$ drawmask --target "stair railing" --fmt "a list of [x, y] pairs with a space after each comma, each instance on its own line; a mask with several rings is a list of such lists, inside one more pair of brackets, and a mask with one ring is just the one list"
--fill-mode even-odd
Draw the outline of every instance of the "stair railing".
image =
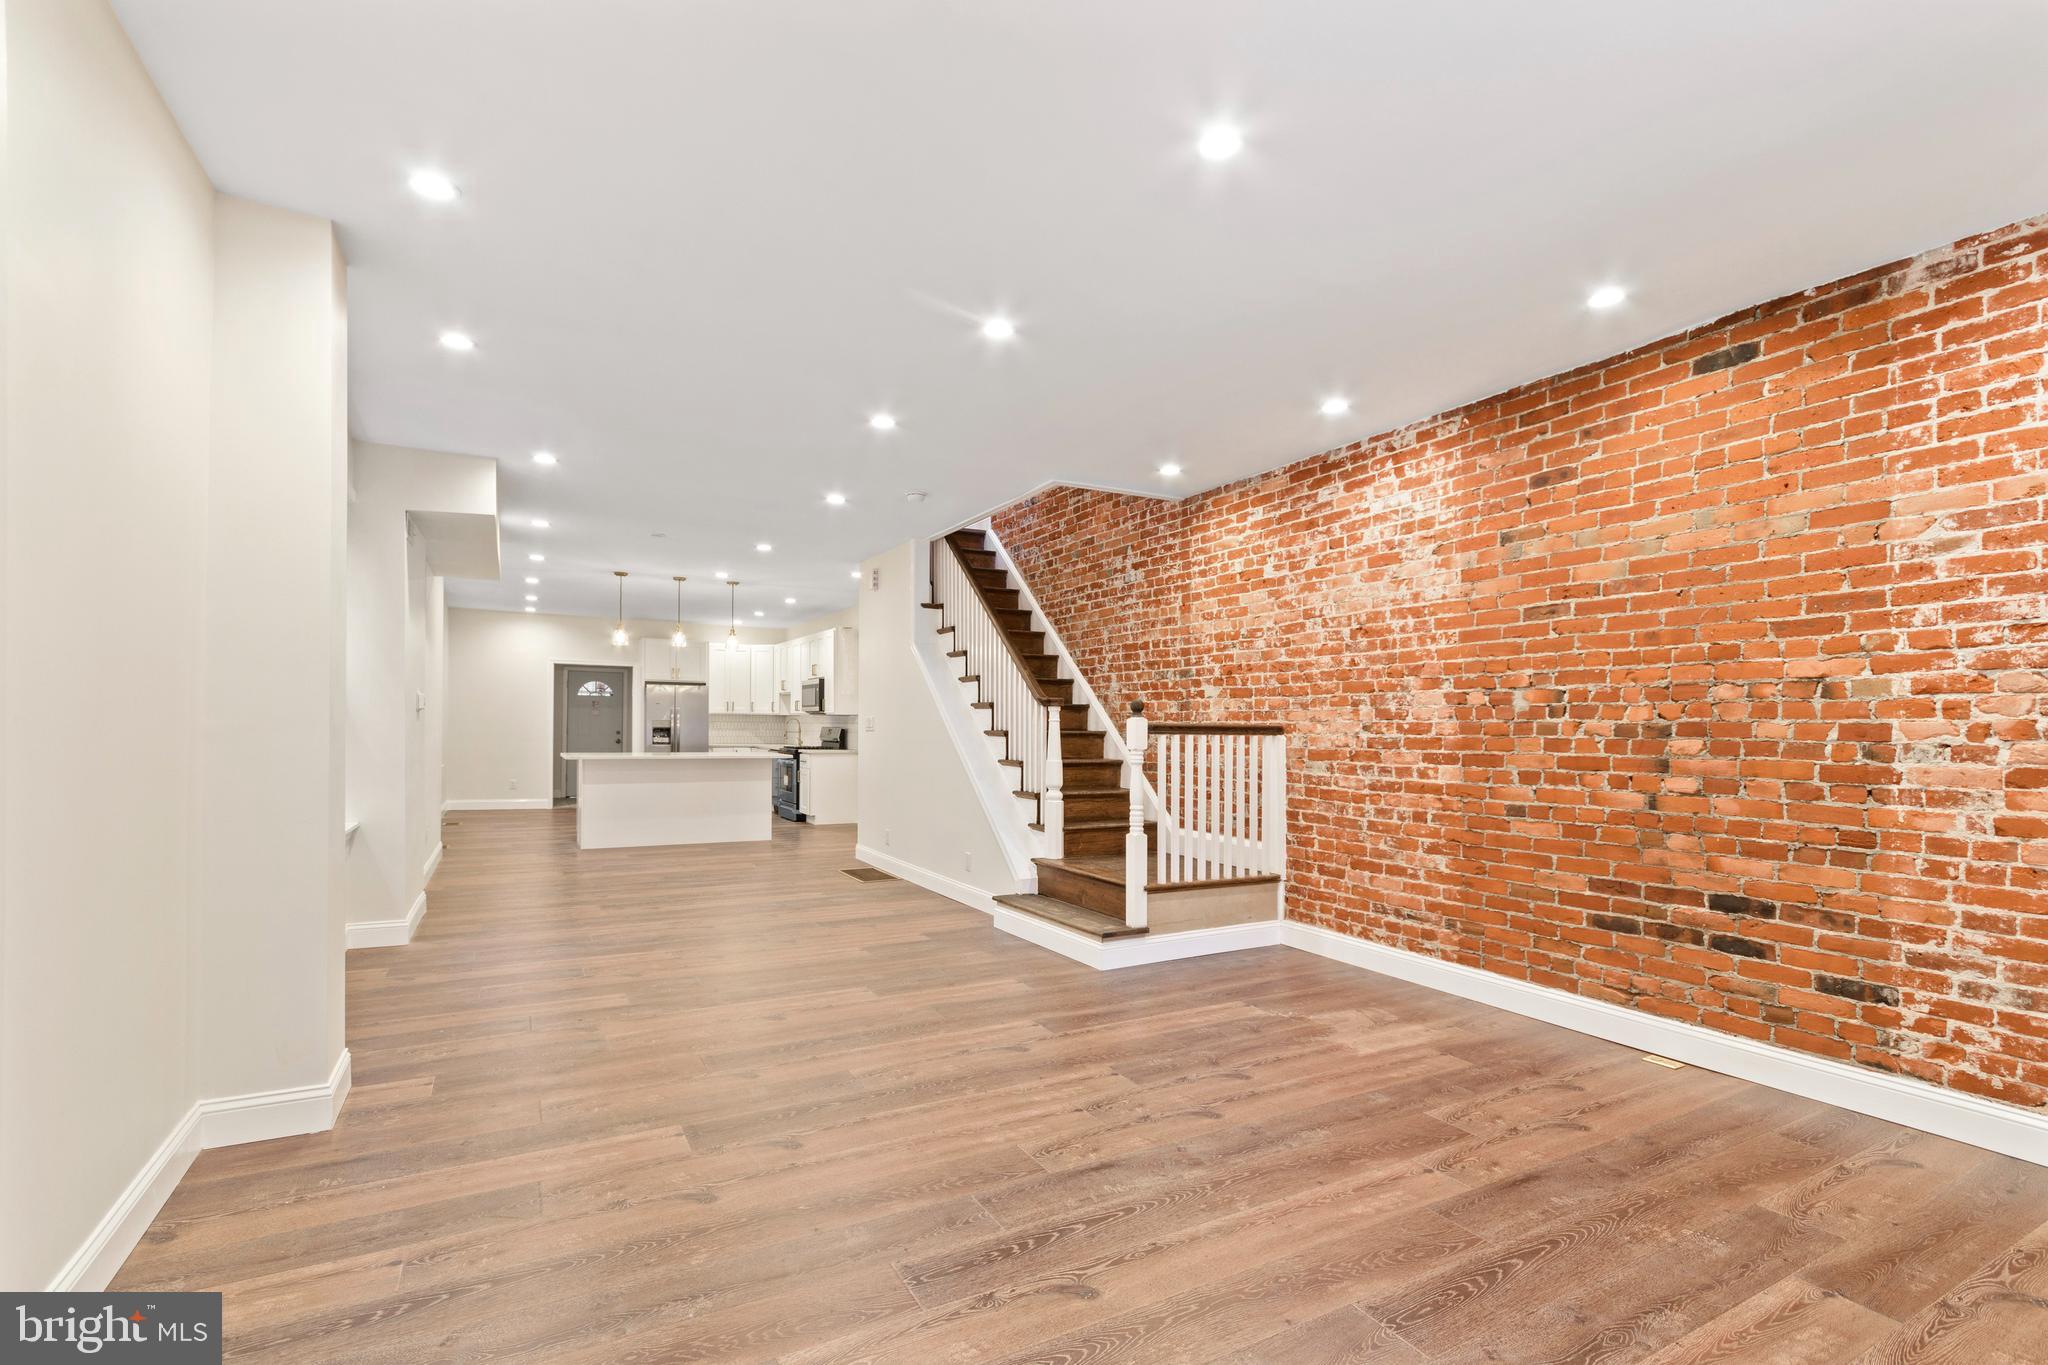
[[976, 678], [977, 702], [989, 707], [986, 730], [1001, 732], [1005, 754], [1003, 762], [1017, 772], [1015, 791], [1035, 793], [1044, 845], [1057, 857], [1062, 844], [1063, 806], [1059, 760], [1060, 704], [1022, 659], [975, 573], [956, 544], [945, 538], [932, 542], [931, 579], [934, 599], [941, 607], [942, 626], [951, 629], [953, 650], [964, 652], [964, 676]]
[[1137, 792], [1141, 767], [1149, 759], [1159, 810], [1156, 844], [1148, 851], [1139, 800], [1132, 801], [1132, 830], [1126, 840], [1127, 901], [1133, 887], [1219, 880], [1285, 875], [1286, 783], [1286, 737], [1279, 725], [1147, 721], [1140, 701], [1127, 725], [1127, 785]]

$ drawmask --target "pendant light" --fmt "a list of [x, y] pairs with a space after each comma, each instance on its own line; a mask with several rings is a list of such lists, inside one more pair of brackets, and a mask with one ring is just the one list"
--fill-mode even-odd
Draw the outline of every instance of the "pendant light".
[[624, 647], [631, 641], [625, 627], [623, 611], [623, 584], [628, 575], [628, 571], [613, 571], [618, 581], [618, 619], [611, 638], [612, 644], [616, 647]]
[[731, 610], [731, 621], [726, 642], [726, 649], [730, 652], [736, 652], [741, 647], [737, 633], [736, 600], [736, 589], [739, 585], [738, 581], [728, 580], [729, 594], [729, 606]]
[[672, 576], [676, 586], [676, 623], [671, 638], [671, 647], [680, 648], [687, 646], [688, 642], [684, 627], [682, 613], [682, 585], [686, 580], [686, 576]]

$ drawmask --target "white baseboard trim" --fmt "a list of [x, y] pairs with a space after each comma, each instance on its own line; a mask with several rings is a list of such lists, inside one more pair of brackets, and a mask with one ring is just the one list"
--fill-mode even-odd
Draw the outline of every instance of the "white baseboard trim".
[[998, 908], [989, 892], [905, 861], [864, 844], [856, 843], [855, 855], [858, 860], [947, 898], [987, 914], [995, 914]]
[[1290, 920], [1283, 925], [1281, 942], [1305, 951], [1631, 1047], [2039, 1164], [2048, 1165], [2048, 1115], [1882, 1072], [1806, 1054], [1437, 959]]
[[388, 920], [353, 922], [346, 925], [345, 947], [349, 950], [406, 945], [411, 941], [426, 911], [428, 894], [423, 890], [415, 899], [404, 918]]
[[110, 1283], [199, 1152], [199, 1108], [197, 1104], [184, 1115], [116, 1199], [86, 1239], [44, 1287], [50, 1292], [100, 1292]]
[[452, 800], [444, 803], [443, 812], [460, 811], [481, 811], [543, 809], [551, 809], [554, 805], [552, 798], [528, 798], [522, 799], [479, 800]]
[[49, 1292], [100, 1292], [107, 1287], [202, 1149], [331, 1129], [350, 1087], [352, 1075], [351, 1053], [343, 1049], [326, 1083], [199, 1102], [187, 1111], [116, 1199], [81, 1245], [45, 1286]]
[[1282, 921], [1275, 920], [1157, 934], [1101, 942], [1035, 917], [998, 905], [993, 915], [995, 928], [1098, 970], [1112, 970], [1280, 944]]
[[437, 841], [435, 848], [425, 861], [422, 876], [423, 885], [431, 880], [442, 860], [445, 849], [444, 845]]
[[325, 1131], [333, 1126], [352, 1083], [352, 1061], [350, 1051], [343, 1049], [326, 1082], [202, 1101], [197, 1106], [200, 1147], [211, 1148]]

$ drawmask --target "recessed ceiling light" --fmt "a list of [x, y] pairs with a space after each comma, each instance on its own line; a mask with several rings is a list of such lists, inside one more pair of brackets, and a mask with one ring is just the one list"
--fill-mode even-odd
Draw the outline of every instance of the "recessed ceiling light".
[[530, 602], [536, 602], [539, 600], [537, 595], [531, 594], [527, 594], [525, 597], [525, 601]]
[[548, 529], [550, 525], [549, 520], [542, 518], [532, 518], [529, 524], [532, 528], [539, 529]]
[[825, 495], [825, 502], [831, 506], [844, 506], [847, 500], [843, 493], [835, 492], [830, 492]]
[[540, 563], [545, 561], [545, 555], [538, 553], [531, 553], [528, 557], [531, 562]]
[[1627, 290], [1622, 286], [1614, 284], [1606, 284], [1594, 289], [1586, 298], [1586, 307], [1597, 310], [1604, 310], [1612, 308], [1625, 301], [1628, 296]]
[[765, 613], [760, 610], [755, 610], [752, 615], [758, 618], [764, 617]]
[[765, 542], [760, 542], [755, 545], [756, 552], [767, 553], [771, 552], [773, 548], [772, 544]]
[[897, 423], [895, 416], [887, 412], [878, 412], [871, 415], [867, 421], [870, 428], [877, 431], [888, 431], [896, 429]]
[[786, 597], [784, 600], [785, 605], [795, 605], [797, 600], [793, 597]]
[[861, 576], [861, 571], [857, 569], [850, 571], [850, 576], [854, 579], [858, 580]]
[[418, 196], [431, 202], [444, 203], [454, 201], [460, 193], [454, 181], [446, 174], [435, 169], [423, 168], [412, 171], [408, 179], [408, 187]]
[[539, 584], [541, 580], [537, 577], [533, 576], [527, 576], [524, 580], [526, 584], [530, 586]]
[[1182, 472], [1182, 467], [1176, 463], [1169, 462], [1158, 466], [1158, 473], [1162, 476], [1168, 478], [1178, 477]]
[[537, 609], [533, 605], [524, 606], [524, 611], [528, 613], [534, 613]]
[[714, 576], [721, 581], [729, 577], [727, 571], [717, 571]]
[[985, 319], [980, 326], [980, 334], [984, 339], [995, 342], [1011, 341], [1016, 335], [1015, 322], [1007, 317], [998, 315]]
[[1349, 399], [1341, 396], [1332, 396], [1322, 400], [1319, 410], [1323, 416], [1330, 417], [1340, 416], [1348, 412], [1351, 406]]
[[913, 503], [920, 503], [926, 499], [927, 494], [923, 491], [911, 491], [905, 494], [906, 501]]
[[1213, 162], [1221, 162], [1233, 158], [1243, 150], [1244, 136], [1242, 130], [1232, 123], [1225, 121], [1215, 121], [1202, 128], [1197, 144], [1197, 151], [1203, 159]]
[[443, 348], [458, 352], [469, 352], [475, 349], [476, 343], [469, 334], [456, 330], [445, 330], [439, 334], [439, 343]]
[[545, 466], [554, 466], [557, 462], [557, 457], [551, 452], [543, 450], [535, 452], [532, 458], [534, 463]]

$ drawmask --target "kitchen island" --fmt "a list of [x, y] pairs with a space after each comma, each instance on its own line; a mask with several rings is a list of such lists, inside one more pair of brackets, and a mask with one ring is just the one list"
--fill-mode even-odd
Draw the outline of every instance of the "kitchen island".
[[577, 763], [577, 841], [579, 849], [592, 849], [768, 840], [772, 834], [769, 773], [775, 756], [764, 749], [678, 753], [564, 752], [563, 759]]

